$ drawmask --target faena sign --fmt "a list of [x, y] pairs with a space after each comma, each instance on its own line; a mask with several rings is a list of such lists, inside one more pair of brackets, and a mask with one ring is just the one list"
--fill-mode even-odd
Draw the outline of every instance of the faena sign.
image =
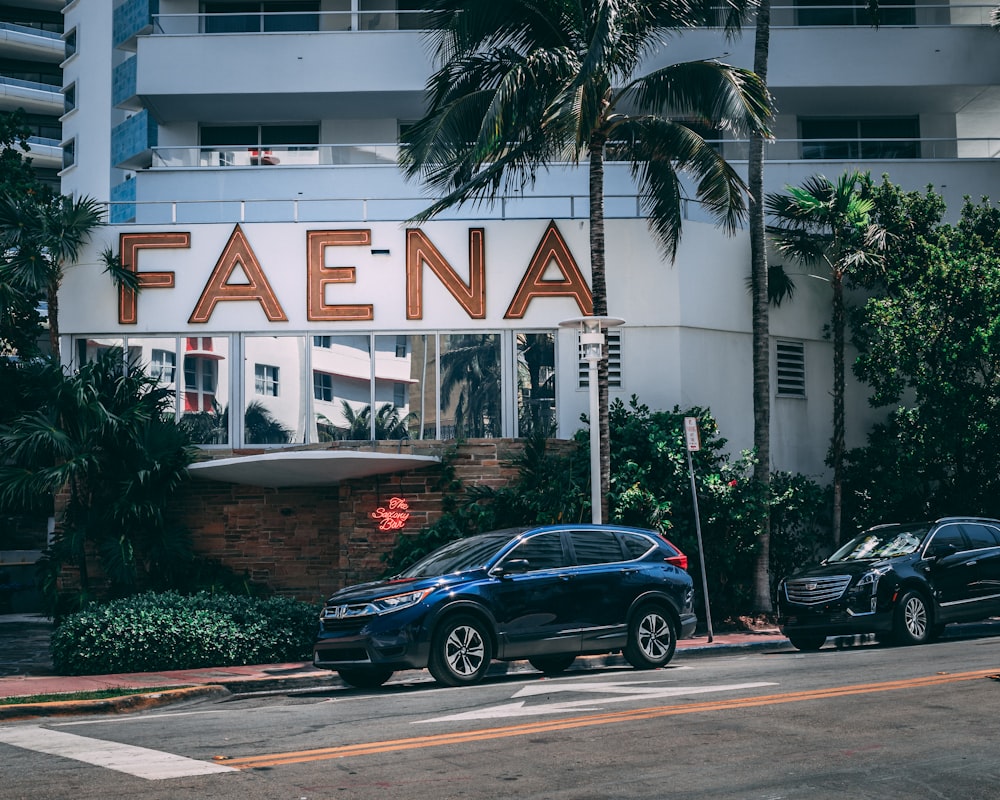
[[[424, 319], [424, 278], [426, 267], [472, 320], [486, 319], [486, 237], [484, 228], [468, 228], [468, 278], [463, 278], [421, 228], [405, 229], [405, 313], [407, 321]], [[188, 318], [189, 325], [206, 325], [220, 306], [229, 303], [253, 303], [262, 310], [268, 322], [281, 323], [289, 319], [268, 275], [268, 267], [261, 261], [241, 225], [235, 225]], [[308, 230], [305, 235], [306, 319], [311, 322], [351, 322], [375, 320], [375, 303], [329, 303], [328, 294], [335, 294], [338, 285], [357, 283], [356, 266], [326, 266], [327, 253], [339, 247], [371, 246], [373, 232], [368, 228], [338, 230]], [[592, 314], [592, 293], [554, 219], [548, 224], [503, 315], [505, 320], [523, 319], [532, 300], [538, 298], [571, 297], [582, 315]], [[142, 271], [139, 257], [144, 251], [191, 248], [191, 232], [124, 232], [119, 235], [119, 254], [123, 267], [136, 273], [142, 291], [176, 288], [175, 271]], [[118, 296], [118, 322], [123, 325], [139, 324], [139, 300], [136, 291], [121, 287]], [[276, 271], [286, 272], [289, 266], [284, 263], [273, 266]]]
[[379, 522], [378, 529], [382, 531], [394, 531], [402, 529], [410, 516], [408, 503], [404, 498], [394, 497], [389, 500], [388, 506], [378, 508], [370, 514], [371, 518]]

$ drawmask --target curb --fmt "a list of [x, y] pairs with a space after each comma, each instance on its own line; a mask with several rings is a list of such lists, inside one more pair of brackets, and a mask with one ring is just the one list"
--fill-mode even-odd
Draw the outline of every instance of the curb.
[[171, 689], [89, 700], [59, 700], [37, 703], [0, 705], [0, 721], [14, 721], [42, 717], [73, 716], [100, 713], [125, 713], [145, 710], [188, 700], [227, 696], [232, 693], [223, 685], [204, 685]]

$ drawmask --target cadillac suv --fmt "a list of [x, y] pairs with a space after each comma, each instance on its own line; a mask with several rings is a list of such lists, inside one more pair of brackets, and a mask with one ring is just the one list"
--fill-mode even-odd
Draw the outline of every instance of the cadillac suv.
[[920, 644], [940, 635], [946, 623], [981, 619], [1000, 614], [1000, 520], [950, 516], [931, 522], [880, 525], [860, 533], [820, 564], [796, 572], [780, 581], [777, 596], [780, 628], [798, 650], [818, 650], [830, 635], [874, 633], [907, 644]]
[[396, 670], [426, 667], [438, 682], [450, 686], [473, 684], [483, 679], [492, 660], [527, 659], [535, 668], [551, 674], [567, 669], [578, 655], [622, 652], [629, 663], [642, 670], [662, 666], [672, 658], [678, 640], [694, 633], [693, 590], [685, 555], [659, 534], [647, 530], [615, 526], [561, 525], [496, 531], [452, 541], [391, 579], [343, 588], [328, 599], [320, 615], [320, 628], [314, 651], [314, 665], [336, 671], [350, 685], [369, 689], [383, 684]]

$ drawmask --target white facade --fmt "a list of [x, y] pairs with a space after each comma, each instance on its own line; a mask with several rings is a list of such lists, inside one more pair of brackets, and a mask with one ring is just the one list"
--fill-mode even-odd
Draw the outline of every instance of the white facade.
[[[350, 418], [387, 409], [407, 427], [409, 437], [521, 436], [535, 425], [555, 423], [558, 436], [571, 437], [588, 407], [574, 332], [558, 323], [585, 314], [579, 286], [589, 280], [586, 171], [563, 168], [544, 176], [532, 192], [485, 207], [463, 207], [417, 227], [404, 222], [429, 203], [418, 185], [406, 183], [395, 165], [399, 127], [420, 117], [424, 84], [432, 69], [415, 13], [396, 10], [420, 5], [386, 0], [262, 1], [259, 13], [226, 14], [226, 2], [183, 0], [72, 0], [63, 13], [77, 50], [64, 64], [64, 84], [76, 87], [77, 107], [63, 119], [64, 142], [71, 143], [76, 162], [62, 172], [63, 191], [109, 201], [111, 224], [99, 231], [81, 265], [67, 271], [60, 310], [65, 355], [78, 360], [108, 342], [127, 344], [146, 362], [172, 351], [179, 414], [263, 405], [284, 429], [286, 443], [310, 443], [345, 434]], [[957, 217], [963, 196], [996, 195], [1000, 166], [1000, 39], [987, 27], [991, 5], [919, 4], [888, 9], [878, 30], [851, 21], [859, 9], [774, 7], [769, 80], [779, 110], [764, 172], [768, 190], [859, 167], [911, 190], [933, 185]], [[690, 207], [676, 263], [662, 261], [638, 212], [634, 186], [621, 164], [607, 169], [608, 309], [626, 321], [615, 344], [616, 378], [611, 397], [637, 398], [652, 409], [710, 407], [733, 452], [753, 446], [749, 240], [744, 233], [728, 239]], [[795, 298], [772, 312], [772, 468], [823, 476], [832, 418], [830, 345], [823, 332], [829, 317], [829, 283], [799, 275]], [[714, 56], [751, 67], [753, 33], [731, 43], [709, 30], [684, 33], [650, 64]], [[124, 311], [98, 257], [106, 247], [119, 254], [124, 241], [134, 242], [137, 270], [156, 277]], [[875, 418], [862, 387], [850, 386], [847, 446], [859, 446]], [[215, 445], [274, 444], [230, 413]], [[745, 170], [743, 144], [726, 142], [726, 157]], [[473, 356], [482, 373], [460, 369]]]

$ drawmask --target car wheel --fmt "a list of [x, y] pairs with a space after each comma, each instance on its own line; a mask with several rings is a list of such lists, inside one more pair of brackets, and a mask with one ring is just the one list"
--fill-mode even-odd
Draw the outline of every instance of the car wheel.
[[487, 626], [479, 619], [470, 615], [462, 615], [449, 618], [439, 625], [433, 636], [429, 658], [428, 668], [432, 675], [439, 683], [449, 686], [458, 686], [475, 684], [485, 676], [492, 659], [492, 642]]
[[933, 624], [926, 600], [922, 594], [917, 591], [911, 590], [904, 593], [896, 608], [894, 634], [899, 643], [909, 645], [926, 643], [932, 638]]
[[668, 664], [675, 652], [677, 640], [676, 627], [671, 617], [659, 606], [650, 604], [640, 607], [633, 616], [629, 624], [627, 644], [623, 651], [624, 658], [636, 669], [652, 669]]
[[371, 667], [358, 667], [356, 668], [345, 668], [337, 670], [339, 677], [347, 684], [356, 688], [367, 689], [376, 688], [383, 685], [393, 675], [393, 670], [385, 668]]
[[788, 633], [787, 635], [790, 642], [795, 648], [801, 651], [816, 651], [820, 649], [825, 642], [827, 637], [825, 633]]
[[558, 674], [564, 672], [573, 664], [576, 658], [575, 654], [565, 654], [536, 656], [528, 659], [532, 667], [546, 674]]

